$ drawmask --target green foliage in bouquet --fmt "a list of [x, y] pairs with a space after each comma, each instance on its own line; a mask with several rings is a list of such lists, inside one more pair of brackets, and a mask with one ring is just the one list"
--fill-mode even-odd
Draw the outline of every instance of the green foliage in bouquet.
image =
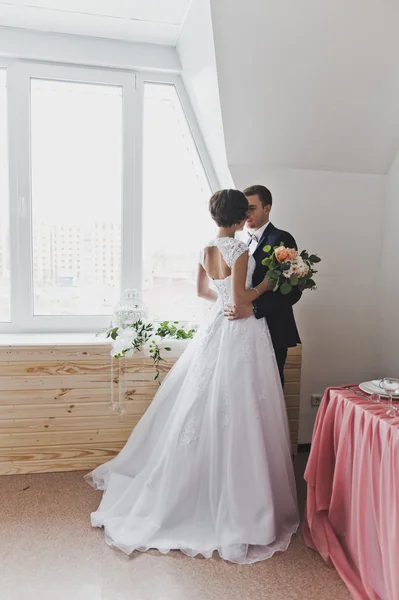
[[284, 295], [288, 295], [296, 285], [302, 291], [308, 289], [312, 290], [316, 289], [316, 284], [312, 276], [317, 272], [313, 266], [322, 260], [315, 254], [310, 254], [304, 249], [300, 254], [297, 250], [290, 248], [286, 248], [283, 242], [278, 246], [272, 248], [269, 244], [262, 249], [266, 255], [261, 264], [267, 268], [266, 277], [275, 283], [273, 292], [279, 291]]

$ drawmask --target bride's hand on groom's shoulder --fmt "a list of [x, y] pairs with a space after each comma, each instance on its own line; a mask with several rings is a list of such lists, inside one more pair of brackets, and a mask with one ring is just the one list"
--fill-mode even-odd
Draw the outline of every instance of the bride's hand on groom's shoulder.
[[253, 315], [253, 304], [249, 304], [238, 306], [233, 305], [225, 308], [224, 313], [225, 317], [227, 317], [230, 321], [248, 318]]

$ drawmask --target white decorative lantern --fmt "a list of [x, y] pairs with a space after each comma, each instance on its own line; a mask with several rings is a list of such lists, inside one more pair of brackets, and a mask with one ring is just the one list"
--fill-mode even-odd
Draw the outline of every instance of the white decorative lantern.
[[126, 290], [118, 304], [116, 306], [114, 311], [113, 326], [123, 328], [130, 324], [135, 322], [140, 319], [145, 319], [147, 316], [147, 309], [141, 301], [140, 293], [134, 289]]

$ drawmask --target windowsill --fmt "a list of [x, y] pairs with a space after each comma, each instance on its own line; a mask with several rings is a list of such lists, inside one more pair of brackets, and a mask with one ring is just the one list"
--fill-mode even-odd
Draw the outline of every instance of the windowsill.
[[58, 345], [79, 345], [104, 344], [108, 345], [111, 343], [102, 336], [98, 336], [94, 333], [66, 333], [0, 333], [0, 346], [21, 346]]
[[[94, 333], [0, 333], [0, 347], [35, 346], [59, 346], [63, 345], [70, 346], [105, 345], [110, 348], [111, 342], [102, 335], [98, 336]], [[187, 346], [190, 340], [180, 340], [172, 339], [168, 341], [168, 345], [172, 350], [165, 352], [164, 357], [167, 359], [175, 359], [179, 357]]]

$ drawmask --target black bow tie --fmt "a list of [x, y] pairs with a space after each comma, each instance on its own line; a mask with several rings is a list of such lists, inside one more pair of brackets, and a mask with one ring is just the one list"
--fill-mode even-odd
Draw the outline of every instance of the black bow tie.
[[248, 235], [249, 237], [247, 243], [248, 247], [249, 246], [254, 242], [258, 243], [259, 241], [257, 236], [256, 235], [249, 232], [248, 231]]

